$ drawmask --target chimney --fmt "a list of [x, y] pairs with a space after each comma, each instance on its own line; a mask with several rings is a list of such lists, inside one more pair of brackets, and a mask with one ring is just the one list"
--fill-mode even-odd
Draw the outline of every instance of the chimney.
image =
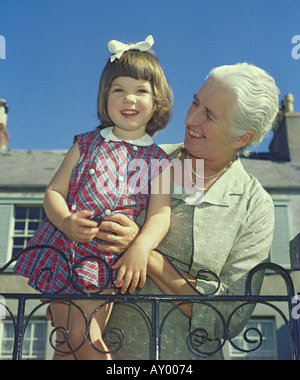
[[281, 109], [277, 117], [277, 119], [273, 128], [274, 136], [269, 147], [270, 153], [274, 159], [281, 161], [287, 161], [300, 162], [300, 152], [298, 144], [300, 137], [300, 113], [294, 112], [294, 98], [292, 94], [287, 94], [281, 104]]
[[283, 102], [285, 114], [290, 113], [294, 113], [294, 96], [291, 94], [289, 94], [285, 96]]
[[6, 127], [7, 121], [7, 117], [8, 109], [7, 104], [5, 99], [0, 99], [0, 153], [5, 153], [8, 149], [8, 144], [10, 139], [9, 134]]

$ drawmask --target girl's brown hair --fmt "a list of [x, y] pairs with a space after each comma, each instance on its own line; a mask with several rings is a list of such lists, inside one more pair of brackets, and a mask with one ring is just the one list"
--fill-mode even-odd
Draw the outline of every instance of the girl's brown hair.
[[138, 50], [130, 50], [123, 53], [121, 57], [112, 62], [108, 61], [104, 69], [100, 79], [97, 106], [98, 114], [101, 124], [98, 128], [101, 129], [113, 125], [107, 111], [107, 103], [109, 91], [113, 81], [119, 77], [128, 77], [150, 81], [152, 86], [155, 107], [153, 116], [147, 124], [146, 131], [151, 137], [158, 131], [165, 128], [172, 116], [173, 96], [172, 90], [168, 83], [161, 67], [155, 54], [151, 51], [142, 52]]

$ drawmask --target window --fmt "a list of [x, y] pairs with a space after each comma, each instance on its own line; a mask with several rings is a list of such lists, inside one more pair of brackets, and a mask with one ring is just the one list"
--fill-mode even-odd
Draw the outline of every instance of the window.
[[[233, 339], [233, 343], [238, 347], [243, 350], [247, 351], [254, 350], [251, 352], [244, 352], [237, 349], [234, 346], [230, 345], [230, 355], [232, 360], [278, 360], [277, 345], [276, 333], [275, 324], [275, 320], [271, 319], [251, 319], [247, 324], [243, 331], [235, 338]], [[247, 341], [244, 337], [244, 332], [248, 330], [246, 335]], [[260, 341], [262, 342], [261, 346], [255, 350], [259, 345]], [[260, 340], [259, 333], [255, 330], [258, 330], [261, 334], [261, 338]], [[248, 343], [247, 340], [252, 342], [254, 343]]]
[[289, 242], [291, 239], [290, 228], [289, 205], [288, 201], [274, 201], [275, 209], [275, 223], [274, 236], [270, 254], [270, 261], [281, 266], [286, 269], [290, 269], [291, 267], [289, 249]]
[[14, 209], [13, 205], [8, 203], [9, 204], [0, 204], [0, 268], [4, 266], [11, 258], [11, 236], [13, 216]]
[[46, 216], [44, 209], [40, 206], [15, 206], [14, 217], [14, 223], [13, 242], [12, 255], [14, 256], [23, 249], [27, 247], [28, 242]]
[[[33, 319], [29, 323], [26, 329], [23, 343], [23, 347], [22, 358], [28, 360], [44, 360], [45, 358], [46, 347], [47, 323], [45, 320]], [[15, 332], [14, 331], [14, 325], [12, 321], [7, 319], [0, 321], [0, 359], [3, 360], [8, 359], [12, 359], [13, 348]]]
[[46, 215], [43, 209], [43, 198], [38, 197], [30, 199], [22, 198], [17, 200], [13, 198], [0, 199], [0, 268], [4, 266], [15, 255], [26, 247], [28, 242]]

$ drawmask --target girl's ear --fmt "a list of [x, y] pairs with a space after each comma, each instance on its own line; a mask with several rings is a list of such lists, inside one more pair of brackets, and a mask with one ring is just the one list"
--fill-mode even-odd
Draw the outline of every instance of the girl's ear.
[[253, 131], [249, 131], [244, 134], [244, 135], [239, 137], [235, 142], [233, 145], [233, 148], [237, 150], [238, 150], [244, 147], [254, 138], [255, 134], [255, 132]]

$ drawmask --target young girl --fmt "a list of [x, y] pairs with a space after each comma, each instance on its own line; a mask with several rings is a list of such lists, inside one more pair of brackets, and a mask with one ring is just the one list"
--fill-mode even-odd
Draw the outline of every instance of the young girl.
[[[146, 267], [149, 252], [157, 246], [168, 230], [170, 215], [170, 191], [162, 191], [162, 177], [169, 165], [169, 158], [151, 139], [155, 132], [166, 127], [172, 112], [172, 93], [159, 63], [154, 53], [150, 51], [154, 41], [150, 35], [145, 41], [137, 44], [125, 45], [113, 40], [107, 45], [113, 54], [107, 62], [100, 80], [98, 100], [98, 115], [102, 125], [90, 132], [75, 136], [73, 145], [67, 154], [61, 166], [46, 190], [44, 204], [47, 217], [31, 240], [28, 246], [47, 245], [54, 249], [40, 247], [27, 251], [20, 256], [14, 270], [29, 279], [28, 284], [37, 290], [46, 293], [77, 294], [102, 291], [102, 294], [114, 294], [115, 286], [121, 288], [122, 293], [134, 291], [137, 286], [142, 287], [146, 280]], [[102, 339], [102, 334], [111, 311], [111, 304], [85, 298], [75, 303], [50, 303], [54, 326], [62, 328], [57, 330], [61, 344], [60, 351], [65, 352], [67, 345], [70, 355], [62, 355], [57, 351], [54, 359], [110, 359], [111, 355], [104, 352], [108, 350]], [[145, 206], [147, 210], [146, 221], [140, 234], [126, 252], [120, 257], [108, 252], [97, 252], [99, 225], [103, 216], [123, 213], [134, 221]], [[91, 317], [87, 339], [87, 322]], [[87, 315], [86, 320], [80, 309]], [[93, 314], [101, 304], [99, 311]]]

